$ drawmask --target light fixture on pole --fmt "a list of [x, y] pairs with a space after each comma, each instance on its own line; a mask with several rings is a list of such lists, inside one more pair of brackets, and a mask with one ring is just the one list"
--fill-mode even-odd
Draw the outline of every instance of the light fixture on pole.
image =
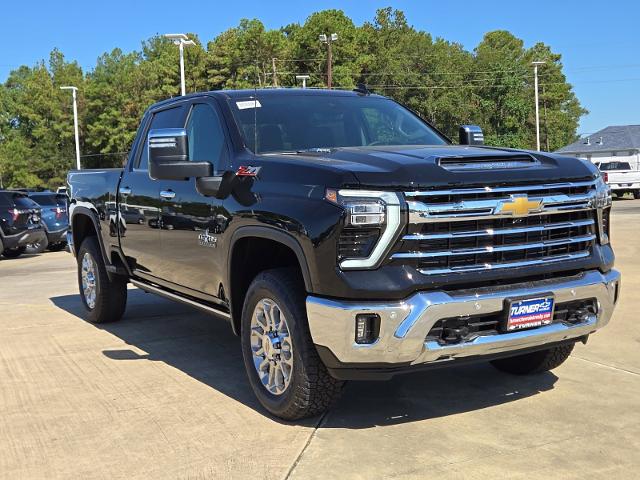
[[535, 61], [531, 63], [534, 67], [534, 74], [535, 96], [535, 105], [536, 127], [536, 141], [537, 151], [541, 151], [540, 144], [540, 136], [539, 113], [539, 104], [538, 81], [538, 67], [546, 63], [545, 61]]
[[77, 104], [77, 87], [73, 86], [61, 86], [60, 89], [63, 90], [72, 90], [73, 106], [74, 122], [75, 140], [76, 162], [76, 167], [79, 171], [81, 169], [80, 158], [79, 133], [78, 123]]
[[179, 33], [180, 34], [165, 34], [164, 37], [172, 40], [174, 44], [179, 46], [180, 73], [181, 81], [181, 94], [183, 97], [186, 93], [185, 83], [184, 62], [184, 45], [195, 45], [195, 42], [189, 39], [187, 35]]
[[338, 36], [336, 32], [331, 34], [332, 35], [320, 34], [319, 37], [320, 42], [327, 44], [328, 51], [327, 60], [327, 86], [330, 90], [332, 87], [332, 43], [338, 40]]
[[311, 78], [310, 77], [309, 75], [297, 75], [295, 76], [296, 80], [301, 80], [302, 82], [302, 88], [305, 89], [306, 87], [306, 81]]

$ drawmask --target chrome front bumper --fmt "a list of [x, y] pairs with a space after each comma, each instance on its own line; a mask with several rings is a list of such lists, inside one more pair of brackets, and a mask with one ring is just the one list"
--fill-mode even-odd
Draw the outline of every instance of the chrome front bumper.
[[[347, 364], [374, 363], [414, 365], [452, 360], [456, 358], [496, 354], [542, 346], [546, 344], [583, 337], [606, 325], [610, 320], [619, 294], [620, 276], [619, 271], [613, 270], [605, 274], [598, 271], [589, 271], [573, 277], [516, 284], [509, 286], [491, 287], [448, 292], [441, 291], [419, 292], [402, 301], [392, 302], [360, 302], [332, 300], [311, 296], [307, 297], [306, 305], [311, 336], [315, 344], [328, 348], [339, 362]], [[459, 317], [500, 312], [504, 310], [505, 300], [509, 298], [538, 295], [553, 292], [556, 304], [576, 300], [596, 298], [598, 313], [577, 324], [556, 323], [533, 329], [509, 333], [479, 336], [470, 341], [456, 344], [442, 345], [436, 341], [425, 341], [427, 334], [438, 320]], [[377, 313], [381, 319], [379, 337], [373, 344], [363, 345], [355, 343], [355, 316], [360, 313]]]

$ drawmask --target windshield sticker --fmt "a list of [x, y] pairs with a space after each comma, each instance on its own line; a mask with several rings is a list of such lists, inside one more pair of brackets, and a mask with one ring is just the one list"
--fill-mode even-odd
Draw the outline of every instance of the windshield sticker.
[[261, 106], [259, 100], [250, 100], [248, 101], [237, 101], [236, 104], [238, 109], [240, 110], [252, 108], [260, 108]]

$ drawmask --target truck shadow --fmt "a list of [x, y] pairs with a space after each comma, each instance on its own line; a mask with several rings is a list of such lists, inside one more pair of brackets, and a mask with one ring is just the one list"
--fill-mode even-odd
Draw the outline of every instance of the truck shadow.
[[[388, 382], [348, 382], [343, 396], [323, 420], [320, 428], [343, 428], [362, 429], [448, 416], [481, 409], [525, 398], [552, 389], [557, 377], [551, 373], [522, 377], [504, 374], [483, 363], [415, 373], [396, 377]], [[103, 354], [112, 361], [131, 360], [163, 362], [228, 396], [268, 416], [256, 400], [246, 378], [239, 342], [226, 322], [215, 319], [192, 308], [145, 293], [137, 289], [130, 289], [127, 310], [121, 322], [94, 326], [119, 338], [132, 347], [113, 350], [104, 350]], [[84, 314], [79, 295], [66, 295], [50, 298], [54, 305], [83, 320]], [[317, 419], [313, 419], [300, 423], [315, 426]]]

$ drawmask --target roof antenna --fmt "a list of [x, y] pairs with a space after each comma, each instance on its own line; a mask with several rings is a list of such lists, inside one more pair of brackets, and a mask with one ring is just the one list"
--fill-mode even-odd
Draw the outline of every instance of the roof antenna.
[[366, 85], [365, 83], [360, 82], [359, 84], [358, 82], [356, 88], [352, 91], [365, 95], [369, 95], [373, 93]]

